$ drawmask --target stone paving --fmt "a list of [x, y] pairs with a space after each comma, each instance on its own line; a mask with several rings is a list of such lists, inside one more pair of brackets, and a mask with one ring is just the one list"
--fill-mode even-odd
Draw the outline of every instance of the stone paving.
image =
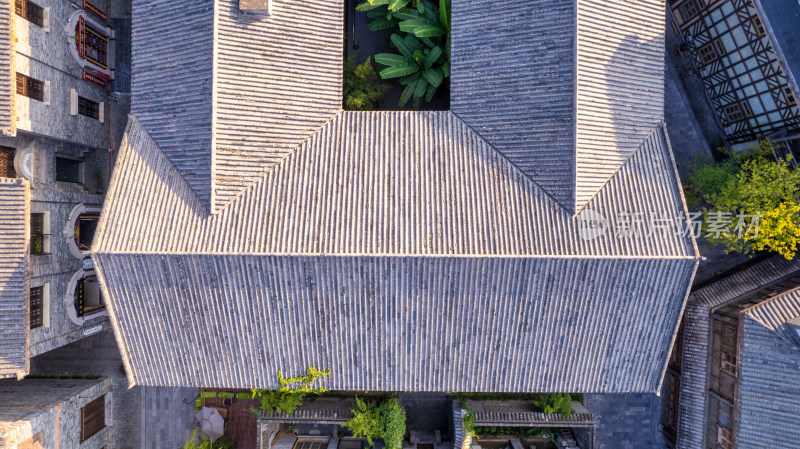
[[152, 387], [141, 387], [141, 440], [143, 449], [180, 449], [189, 438], [194, 427], [194, 418], [196, 411], [194, 400], [200, 391], [196, 388]]
[[666, 442], [658, 430], [661, 402], [661, 398], [653, 394], [588, 394], [583, 396], [585, 405], [597, 418], [594, 449], [660, 449], [668, 447]]

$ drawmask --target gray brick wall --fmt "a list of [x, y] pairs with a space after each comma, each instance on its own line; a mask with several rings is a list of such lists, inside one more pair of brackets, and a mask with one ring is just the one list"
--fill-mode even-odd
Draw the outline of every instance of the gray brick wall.
[[[81, 408], [95, 399], [109, 393], [111, 385], [110, 379], [105, 378], [97, 380], [69, 379], [27, 379], [22, 381], [8, 380], [0, 381], [0, 448], [13, 447], [41, 431], [45, 449], [69, 448], [82, 449], [99, 449], [104, 446], [108, 449], [112, 449], [110, 436], [112, 432], [108, 426], [100, 432], [81, 444], [80, 440]], [[113, 398], [107, 395], [106, 404], [107, 411]], [[108, 413], [105, 422], [110, 423]]]

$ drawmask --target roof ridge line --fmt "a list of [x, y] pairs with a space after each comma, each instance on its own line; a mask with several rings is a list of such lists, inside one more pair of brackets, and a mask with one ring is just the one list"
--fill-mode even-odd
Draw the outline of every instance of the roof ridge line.
[[189, 255], [204, 256], [265, 256], [288, 257], [360, 257], [381, 258], [394, 257], [413, 258], [492, 259], [582, 259], [591, 260], [600, 259], [607, 260], [611, 259], [630, 260], [697, 260], [692, 256], [658, 255], [552, 255], [542, 254], [538, 255], [510, 254], [414, 254], [392, 253], [309, 253], [287, 252], [228, 252], [206, 251], [116, 251], [94, 251], [90, 254], [109, 255], [152, 255], [175, 256]]
[[[583, 210], [587, 208], [590, 203], [594, 201], [597, 196], [618, 174], [630, 161], [633, 157], [639, 153], [644, 143], [652, 137], [661, 127], [662, 122], [658, 124], [643, 138], [637, 146], [635, 151], [630, 154], [612, 173], [599, 188], [582, 207], [578, 208], [576, 203], [576, 210], [575, 215], [580, 214]], [[576, 175], [576, 183], [577, 181], [577, 173]], [[576, 171], [577, 169], [577, 162], [576, 164]]]
[[763, 306], [767, 306], [773, 302], [782, 299], [787, 295], [800, 290], [800, 287], [794, 287], [796, 288], [789, 289], [779, 294], [740, 310], [740, 314], [746, 314], [767, 327], [771, 327], [772, 325], [768, 323], [764, 323], [763, 320], [758, 317], [754, 314], [750, 313]]
[[[105, 211], [105, 206], [108, 201], [116, 192], [111, 190], [118, 186], [118, 178], [121, 174], [122, 165], [120, 161], [128, 156], [127, 152], [131, 151], [130, 133], [133, 127], [137, 126], [140, 132], [144, 134], [148, 140], [152, 141], [152, 146], [162, 155], [180, 180], [188, 187], [188, 190], [196, 201], [201, 206], [207, 217], [211, 216], [210, 210], [198, 196], [193, 187], [189, 184], [175, 165], [172, 160], [161, 148], [133, 113], [129, 113], [127, 123], [119, 146], [117, 155], [111, 177], [108, 184], [108, 189], [105, 193], [103, 211]], [[104, 237], [107, 217], [107, 214], [101, 213], [95, 233], [95, 236]]]
[[459, 114], [451, 109], [448, 112], [454, 116], [458, 121], [478, 136], [481, 140], [485, 144], [506, 161], [517, 171], [535, 185], [538, 190], [539, 190], [547, 197], [562, 209], [569, 213], [569, 208], [560, 202], [546, 189], [537, 182], [529, 175], [512, 161], [502, 152], [493, 145], [478, 131], [465, 120], [459, 116]]
[[[339, 110], [290, 151], [285, 154], [279, 161], [268, 168], [258, 177], [245, 187], [240, 190], [238, 194], [233, 197], [223, 205], [218, 208], [215, 213], [212, 209], [209, 215], [217, 215], [228, 207], [256, 185], [258, 183], [266, 176], [293, 155], [311, 139], [317, 135], [320, 131], [332, 121], [341, 115], [344, 111], [341, 107]], [[215, 141], [212, 153], [216, 154], [216, 143]], [[214, 189], [216, 182], [212, 187], [212, 196], [214, 193]], [[215, 177], [216, 176], [212, 176], [212, 183]], [[212, 169], [215, 167], [212, 163]]]

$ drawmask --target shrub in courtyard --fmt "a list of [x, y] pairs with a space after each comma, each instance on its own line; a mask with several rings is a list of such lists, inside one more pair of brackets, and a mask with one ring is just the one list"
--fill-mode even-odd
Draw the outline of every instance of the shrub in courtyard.
[[349, 58], [345, 65], [344, 70], [343, 89], [344, 101], [343, 108], [347, 110], [375, 110], [380, 104], [389, 85], [381, 81], [381, 79], [375, 71], [370, 58], [360, 65], [356, 65], [354, 58]]
[[569, 417], [575, 412], [571, 404], [572, 399], [569, 393], [551, 393], [549, 394], [541, 394], [533, 403], [537, 409], [547, 414], [557, 413], [564, 417]]
[[773, 153], [777, 144], [768, 140], [762, 140], [758, 146], [739, 154], [732, 154], [725, 162], [708, 165], [699, 165], [695, 167], [690, 178], [692, 187], [708, 206], [704, 211], [707, 223], [716, 223], [716, 229], [707, 228], [705, 236], [712, 244], [724, 244], [729, 252], [734, 251], [751, 254], [757, 251], [774, 251], [789, 259], [794, 258], [800, 239], [800, 172], [792, 168], [790, 159], [775, 159]]
[[357, 437], [366, 437], [370, 447], [373, 447], [373, 439], [383, 439], [386, 449], [392, 449], [397, 448], [403, 440], [406, 430], [406, 416], [405, 409], [393, 398], [386, 400], [379, 405], [356, 398], [356, 407], [351, 410], [353, 417], [344, 425]]
[[[197, 431], [193, 430], [191, 434], [190, 438], [184, 445], [182, 449], [213, 449], [213, 444], [211, 440], [207, 438], [200, 438]], [[198, 443], [198, 439], [200, 440]]]
[[309, 394], [319, 394], [326, 391], [323, 385], [315, 386], [319, 378], [327, 378], [331, 370], [322, 371], [311, 365], [307, 369], [303, 375], [292, 378], [284, 378], [280, 370], [278, 372], [278, 378], [279, 388], [276, 390], [270, 390], [252, 389], [252, 398], [260, 400], [260, 410], [271, 412], [274, 411], [280, 411], [290, 414], [300, 405], [305, 397]]

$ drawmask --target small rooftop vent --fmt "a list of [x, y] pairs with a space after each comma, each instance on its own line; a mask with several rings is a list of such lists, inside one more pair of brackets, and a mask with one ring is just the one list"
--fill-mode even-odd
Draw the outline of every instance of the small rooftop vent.
[[239, 0], [239, 9], [244, 12], [260, 13], [264, 13], [269, 14], [271, 4], [271, 0]]

